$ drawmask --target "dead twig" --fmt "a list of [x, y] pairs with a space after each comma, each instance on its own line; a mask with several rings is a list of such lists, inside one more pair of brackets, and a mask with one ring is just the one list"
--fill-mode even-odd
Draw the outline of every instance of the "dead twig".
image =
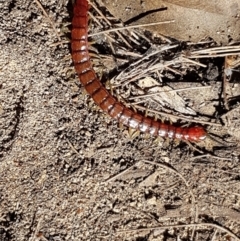
[[164, 230], [162, 229], [177, 228], [195, 227], [207, 226], [211, 227], [216, 228], [226, 233], [232, 237], [236, 239], [234, 240], [240, 241], [240, 238], [237, 236], [232, 232], [226, 228], [221, 226], [217, 224], [211, 223], [197, 223], [193, 224], [188, 224], [172, 225], [168, 225], [153, 227], [143, 228], [127, 230], [118, 230], [115, 232], [119, 233], [130, 232], [147, 231], [155, 230], [159, 229]]

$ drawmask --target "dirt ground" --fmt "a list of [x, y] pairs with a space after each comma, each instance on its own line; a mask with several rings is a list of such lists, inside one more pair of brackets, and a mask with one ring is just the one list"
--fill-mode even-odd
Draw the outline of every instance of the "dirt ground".
[[[195, 144], [152, 138], [145, 134], [131, 135], [128, 129], [119, 125], [100, 110], [84, 92], [75, 73], [71, 59], [70, 38], [71, 21], [73, 8], [71, 1], [65, 0], [56, 1], [52, 0], [31, 1], [25, 0], [0, 1], [0, 188], [0, 240], [37, 240], [41, 241], [80, 240], [188, 241], [217, 240], [235, 241], [240, 239], [240, 151], [239, 147], [240, 133], [240, 85], [238, 72], [232, 72], [232, 66], [225, 57], [213, 58], [189, 58], [194, 55], [199, 55], [199, 50], [220, 46], [209, 38], [197, 45], [192, 45], [137, 29], [129, 34], [125, 32], [116, 44], [111, 38], [116, 33], [93, 37], [95, 56], [97, 48], [99, 59], [95, 60], [99, 75], [114, 87], [113, 93], [125, 103], [140, 111], [145, 108], [150, 115], [181, 125], [203, 125], [209, 133], [206, 140]], [[131, 77], [156, 64], [157, 60], [161, 63], [160, 70], [141, 75], [139, 82], [122, 84]], [[93, 16], [90, 25], [91, 32], [98, 32], [108, 28], [103, 24], [100, 28]], [[137, 65], [137, 60], [160, 49], [156, 58]], [[170, 90], [167, 96], [149, 95], [154, 87], [156, 92]], [[96, 9], [92, 8], [91, 12], [96, 18]], [[230, 71], [230, 76], [224, 73], [224, 68]], [[128, 68], [129, 63], [134, 64], [134, 68]], [[109, 17], [111, 23], [116, 20]], [[239, 48], [234, 54], [240, 54]], [[101, 24], [104, 19], [98, 18]], [[239, 58], [233, 55], [234, 61]], [[150, 110], [155, 110], [154, 116]], [[145, 95], [144, 99], [139, 95]]]

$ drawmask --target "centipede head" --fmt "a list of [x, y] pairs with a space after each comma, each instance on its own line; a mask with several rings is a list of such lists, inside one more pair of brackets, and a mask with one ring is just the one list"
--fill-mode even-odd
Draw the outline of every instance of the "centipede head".
[[199, 142], [203, 140], [207, 137], [207, 133], [206, 131], [203, 127], [199, 126], [194, 126], [196, 127], [191, 127], [187, 128], [187, 135], [185, 135], [185, 139], [191, 142]]

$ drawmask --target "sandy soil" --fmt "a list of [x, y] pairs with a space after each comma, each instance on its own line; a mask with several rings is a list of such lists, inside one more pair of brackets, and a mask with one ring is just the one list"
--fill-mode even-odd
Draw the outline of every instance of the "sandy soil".
[[[240, 240], [240, 198], [239, 135], [240, 117], [239, 98], [240, 94], [239, 79], [235, 78], [227, 83], [228, 109], [224, 106], [222, 98], [222, 68], [225, 59], [215, 60], [206, 59], [201, 62], [207, 66], [206, 70], [185, 65], [186, 78], [190, 78], [187, 73], [190, 72], [197, 76], [198, 82], [182, 81], [185, 77], [179, 75], [176, 81], [169, 83], [169, 79], [173, 79], [175, 73], [167, 72], [168, 84], [172, 89], [206, 86], [210, 88], [182, 92], [181, 97], [194, 111], [195, 117], [187, 116], [193, 120], [210, 122], [204, 127], [226, 145], [220, 144], [208, 137], [206, 141], [192, 146], [186, 143], [155, 139], [142, 134], [132, 138], [126, 128], [121, 127], [98, 109], [89, 97], [85, 94], [75, 74], [70, 55], [69, 31], [72, 14], [72, 4], [65, 0], [40, 0], [51, 21], [46, 17], [36, 1], [18, 0], [0, 1], [0, 185], [0, 240], [121, 240], [150, 241], [191, 240]], [[129, 86], [115, 90], [121, 96], [128, 92]], [[97, 48], [106, 38], [94, 38]], [[149, 105], [162, 111], [159, 105]], [[106, 48], [98, 50], [103, 54]], [[117, 64], [109, 58], [112, 65]], [[102, 62], [106, 64], [106, 55]], [[135, 52], [142, 52], [136, 47]], [[170, 49], [164, 56], [169, 56]], [[183, 120], [180, 124], [189, 123]], [[164, 110], [172, 110], [166, 106]]]

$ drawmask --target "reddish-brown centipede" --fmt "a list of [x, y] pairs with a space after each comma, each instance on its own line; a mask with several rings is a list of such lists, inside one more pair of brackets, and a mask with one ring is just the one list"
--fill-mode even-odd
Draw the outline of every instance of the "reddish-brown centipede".
[[155, 136], [167, 137], [181, 140], [185, 140], [193, 142], [204, 140], [207, 134], [203, 127], [198, 126], [192, 127], [178, 127], [158, 121], [135, 112], [122, 104], [115, 98], [111, 95], [101, 83], [94, 70], [91, 63], [88, 48], [88, 0], [76, 0], [74, 7], [74, 13], [72, 21], [71, 43], [72, 53], [72, 57], [76, 71], [82, 84], [98, 106], [104, 111], [108, 113], [111, 117], [116, 119], [121, 123], [130, 127]]

